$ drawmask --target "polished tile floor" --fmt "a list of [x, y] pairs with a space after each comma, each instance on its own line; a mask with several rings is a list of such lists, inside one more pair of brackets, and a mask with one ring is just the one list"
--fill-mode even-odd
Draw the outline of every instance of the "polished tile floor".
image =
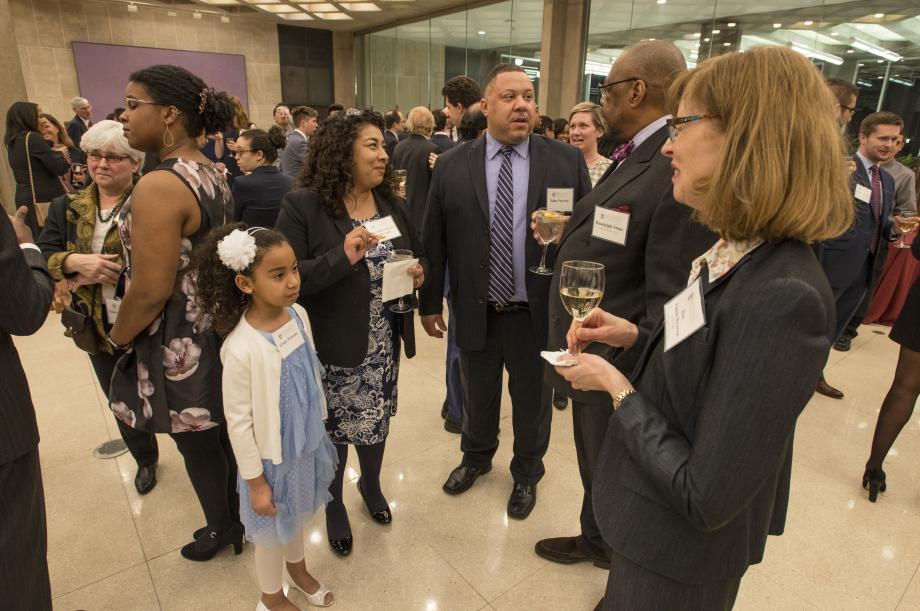
[[[512, 438], [509, 400], [505, 396], [501, 440], [493, 471], [460, 497], [448, 497], [439, 487], [459, 459], [459, 438], [444, 431], [438, 413], [443, 395], [443, 343], [425, 337], [418, 328], [418, 357], [402, 361], [399, 412], [392, 425], [382, 479], [395, 517], [392, 526], [381, 527], [369, 519], [355, 487], [357, 461], [352, 453], [345, 495], [355, 538], [354, 555], [342, 560], [328, 549], [321, 514], [308, 525], [306, 557], [309, 569], [336, 592], [338, 610], [591, 610], [602, 594], [607, 575], [591, 565], [561, 566], [545, 562], [532, 552], [538, 538], [576, 533], [581, 492], [572, 436], [571, 411], [554, 412], [552, 440], [536, 509], [525, 522], [508, 520], [504, 508], [513, 482], [508, 471]], [[158, 486], [148, 496], [138, 496], [133, 488], [134, 464], [128, 454], [110, 461], [92, 458], [94, 446], [119, 434], [101, 396], [87, 358], [65, 339], [54, 314], [34, 337], [17, 340], [35, 400], [42, 435], [41, 452], [48, 515], [50, 575], [57, 610], [162, 610], [254, 609], [258, 594], [250, 546], [237, 558], [228, 549], [207, 564], [188, 563], [178, 551], [203, 520], [175, 445], [163, 435]], [[764, 563], [751, 569], [743, 581], [736, 608], [746, 610], [802, 609], [905, 610], [920, 607], [920, 412], [906, 428], [886, 463], [890, 490], [874, 505], [867, 502], [860, 480], [879, 405], [890, 383], [898, 349], [887, 337], [887, 329], [864, 326], [850, 353], [833, 352], [827, 372], [829, 381], [847, 392], [843, 402], [816, 396], [799, 419], [790, 513], [785, 536], [769, 541]], [[295, 602], [307, 609], [307, 601], [293, 594]]]

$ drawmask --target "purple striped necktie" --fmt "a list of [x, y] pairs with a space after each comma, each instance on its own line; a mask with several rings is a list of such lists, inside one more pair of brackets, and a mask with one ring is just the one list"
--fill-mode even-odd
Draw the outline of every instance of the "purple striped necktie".
[[514, 198], [511, 156], [513, 149], [508, 146], [504, 146], [499, 150], [503, 157], [497, 181], [496, 198], [490, 235], [489, 300], [502, 304], [508, 304], [514, 296], [513, 250], [513, 206]]
[[873, 233], [871, 249], [873, 253], [878, 250], [880, 239], [880, 228], [882, 225], [881, 219], [882, 199], [882, 193], [879, 169], [877, 165], [870, 166], [871, 188], [870, 204], [874, 214], [873, 221], [877, 221], [875, 229]]

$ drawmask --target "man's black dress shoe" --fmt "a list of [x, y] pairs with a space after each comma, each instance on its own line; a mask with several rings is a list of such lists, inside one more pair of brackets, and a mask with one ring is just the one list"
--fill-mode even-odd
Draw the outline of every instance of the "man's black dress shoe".
[[584, 553], [578, 546], [576, 542], [577, 537], [557, 537], [540, 540], [536, 543], [535, 548], [536, 554], [548, 560], [563, 564], [572, 564], [582, 562], [593, 562], [594, 566], [609, 570], [609, 561], [590, 555]]
[[461, 434], [461, 425], [455, 422], [449, 418], [445, 418], [444, 423], [444, 429], [448, 432], [455, 434]]
[[816, 388], [816, 392], [833, 399], [840, 399], [844, 398], [844, 393], [841, 391], [831, 386], [823, 379], [818, 381]]
[[340, 556], [344, 557], [351, 554], [353, 541], [352, 535], [341, 539], [335, 539], [329, 538], [329, 543], [334, 552]]
[[445, 401], [442, 406], [440, 414], [442, 419], [446, 419], [448, 414], [448, 406], [446, 401]]
[[523, 484], [515, 482], [513, 490], [508, 503], [507, 510], [509, 517], [522, 520], [528, 517], [535, 505], [536, 499], [536, 486]]
[[852, 337], [845, 333], [837, 339], [833, 345], [833, 348], [838, 351], [845, 352], [850, 350], [851, 348]]
[[157, 464], [155, 463], [151, 465], [140, 466], [137, 471], [134, 482], [137, 492], [142, 495], [149, 493], [155, 486], [157, 482], [156, 476]]
[[487, 473], [491, 470], [491, 465], [480, 468], [461, 465], [453, 470], [442, 488], [447, 494], [456, 495], [466, 491], [470, 488], [478, 477]]

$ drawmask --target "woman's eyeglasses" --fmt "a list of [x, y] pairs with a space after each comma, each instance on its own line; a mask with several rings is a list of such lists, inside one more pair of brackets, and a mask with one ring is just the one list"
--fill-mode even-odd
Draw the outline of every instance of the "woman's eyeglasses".
[[233, 157], [241, 157], [243, 153], [251, 153], [255, 151], [251, 149], [240, 149], [238, 148], [234, 153]]
[[105, 160], [111, 164], [122, 162], [129, 159], [131, 157], [111, 154], [103, 154], [96, 152], [89, 152], [87, 155], [87, 159], [94, 162], [99, 162]]
[[698, 114], [679, 117], [674, 117], [666, 121], [669, 137], [672, 141], [677, 139], [680, 132], [677, 126], [686, 124], [706, 119], [716, 119], [717, 117], [711, 114]]

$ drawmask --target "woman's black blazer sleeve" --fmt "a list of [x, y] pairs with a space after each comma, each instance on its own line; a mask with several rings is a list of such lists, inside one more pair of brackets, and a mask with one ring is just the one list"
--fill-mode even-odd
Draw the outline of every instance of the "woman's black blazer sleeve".
[[66, 251], [68, 242], [66, 213], [71, 201], [69, 196], [65, 195], [53, 199], [50, 204], [48, 214], [40, 234], [36, 242], [46, 260], [57, 253]]
[[65, 156], [61, 153], [52, 149], [46, 140], [39, 135], [33, 132], [29, 137], [29, 154], [32, 160], [33, 172], [36, 163], [40, 163], [48, 172], [55, 176], [63, 176], [70, 168], [70, 164]]

